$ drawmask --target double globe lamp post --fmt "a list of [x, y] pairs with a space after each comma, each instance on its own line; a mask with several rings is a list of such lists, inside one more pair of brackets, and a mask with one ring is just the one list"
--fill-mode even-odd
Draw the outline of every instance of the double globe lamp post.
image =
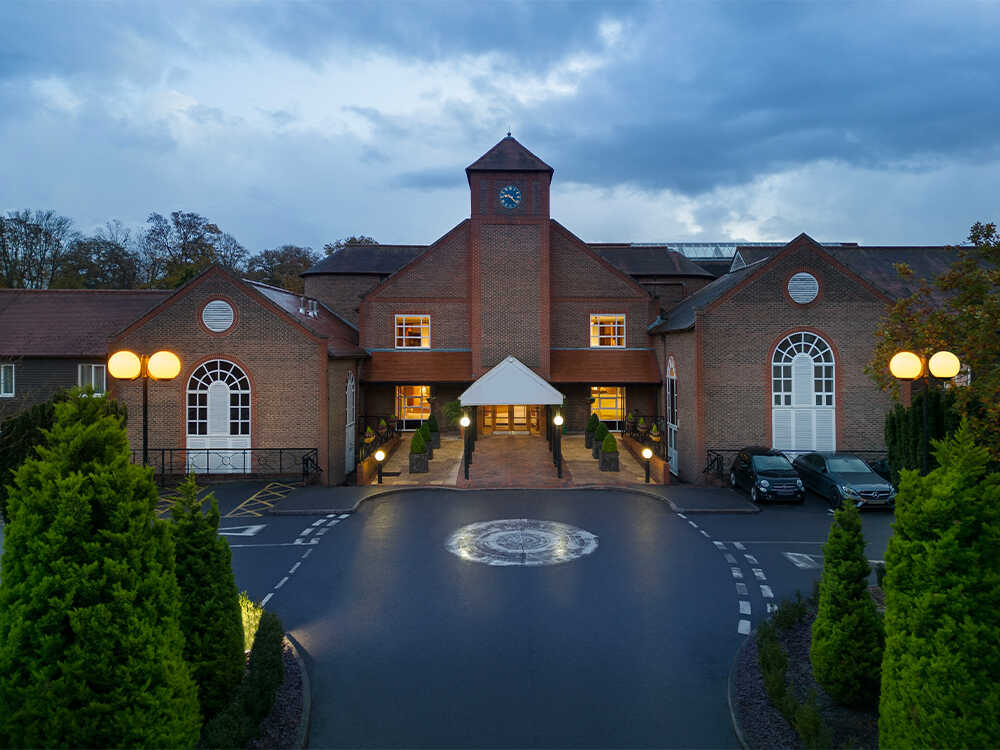
[[142, 420], [142, 454], [143, 466], [148, 465], [148, 383], [150, 379], [157, 381], [168, 381], [177, 377], [181, 369], [181, 362], [177, 355], [170, 351], [162, 350], [147, 356], [141, 356], [129, 350], [123, 350], [113, 353], [107, 362], [107, 372], [116, 379], [133, 381], [139, 378], [143, 379]]
[[927, 359], [911, 351], [899, 351], [891, 358], [889, 364], [890, 373], [897, 379], [908, 382], [922, 380], [925, 386], [922, 414], [923, 419], [922, 442], [922, 472], [925, 476], [928, 472], [929, 458], [928, 417], [927, 394], [932, 380], [950, 380], [958, 374], [961, 366], [958, 357], [949, 351], [938, 351]]

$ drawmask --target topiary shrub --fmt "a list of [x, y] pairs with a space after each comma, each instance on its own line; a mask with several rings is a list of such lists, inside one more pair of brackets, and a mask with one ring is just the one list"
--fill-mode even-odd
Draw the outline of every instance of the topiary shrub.
[[255, 637], [263, 611], [263, 607], [259, 603], [252, 600], [247, 592], [244, 591], [239, 594], [239, 604], [241, 612], [242, 624], [244, 643], [244, 652], [249, 652], [252, 648]]
[[1000, 472], [988, 471], [988, 450], [975, 445], [970, 427], [964, 422], [954, 435], [933, 444], [938, 468], [921, 478], [916, 471], [903, 471], [896, 507], [896, 518], [886, 555], [886, 638], [879, 717], [879, 746], [885, 748], [922, 747], [1000, 747], [1000, 680], [1000, 500]]
[[238, 592], [232, 568], [232, 552], [226, 540], [218, 535], [219, 514], [217, 501], [211, 492], [205, 499], [209, 504], [208, 512], [204, 514], [193, 474], [189, 474], [180, 487], [180, 495], [171, 511], [174, 522], [170, 527], [176, 550], [176, 575], [181, 595], [181, 628], [185, 638], [184, 657], [198, 686], [198, 695], [204, 721], [210, 719], [228, 704], [243, 675], [245, 661], [243, 624]]
[[836, 511], [824, 551], [824, 566], [820, 583], [817, 615], [812, 627], [810, 658], [814, 675], [832, 698], [842, 704], [861, 707], [874, 707], [878, 701], [881, 663], [884, 644], [883, 626], [867, 588], [871, 567], [866, 558], [859, 511], [853, 504], [846, 504]]
[[585, 428], [586, 432], [591, 433], [595, 432], [599, 423], [600, 423], [598, 417], [596, 413], [591, 413], [590, 417], [587, 423]]
[[433, 412], [425, 423], [431, 433], [439, 432], [438, 422]]
[[427, 444], [424, 438], [423, 432], [420, 429], [414, 432], [410, 445], [410, 454], [423, 454], [427, 452]]
[[605, 453], [618, 453], [618, 448], [617, 443], [613, 435], [609, 433], [603, 439], [601, 446], [601, 450]]
[[184, 640], [179, 623], [180, 597], [174, 571], [174, 547], [166, 523], [155, 518], [157, 493], [150, 469], [131, 464], [126, 432], [120, 419], [107, 413], [106, 400], [75, 395], [55, 405], [55, 419], [43, 446], [17, 470], [9, 498], [10, 523], [7, 528], [0, 587], [0, 747], [193, 747], [201, 725], [196, 685], [183, 658]]

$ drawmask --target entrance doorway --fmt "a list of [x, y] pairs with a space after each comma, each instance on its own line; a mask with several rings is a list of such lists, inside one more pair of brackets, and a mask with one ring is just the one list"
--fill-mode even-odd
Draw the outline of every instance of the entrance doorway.
[[540, 407], [533, 405], [488, 405], [480, 407], [481, 421], [480, 428], [484, 435], [496, 433], [509, 434], [538, 434]]

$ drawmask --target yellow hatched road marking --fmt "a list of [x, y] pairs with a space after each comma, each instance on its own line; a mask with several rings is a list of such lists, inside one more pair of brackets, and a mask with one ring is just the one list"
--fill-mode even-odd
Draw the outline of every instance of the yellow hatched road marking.
[[273, 508], [275, 504], [296, 489], [294, 485], [272, 482], [252, 495], [231, 511], [226, 514], [226, 518], [246, 516], [260, 517], [268, 510]]
[[[159, 496], [155, 511], [157, 517], [162, 518], [166, 517], [169, 513], [174, 504], [181, 496], [179, 487], [175, 487], [164, 490]], [[198, 495], [200, 496], [205, 487], [198, 487]]]

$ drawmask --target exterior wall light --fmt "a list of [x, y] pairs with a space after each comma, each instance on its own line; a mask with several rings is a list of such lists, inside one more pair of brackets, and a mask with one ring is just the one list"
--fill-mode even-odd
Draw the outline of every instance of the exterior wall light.
[[179, 375], [181, 368], [181, 361], [175, 353], [165, 350], [157, 351], [153, 355], [142, 357], [129, 350], [121, 350], [111, 355], [107, 362], [107, 372], [116, 379], [133, 381], [142, 377], [143, 385], [142, 418], [142, 450], [143, 466], [148, 465], [148, 381], [151, 379], [159, 381], [172, 380]]

